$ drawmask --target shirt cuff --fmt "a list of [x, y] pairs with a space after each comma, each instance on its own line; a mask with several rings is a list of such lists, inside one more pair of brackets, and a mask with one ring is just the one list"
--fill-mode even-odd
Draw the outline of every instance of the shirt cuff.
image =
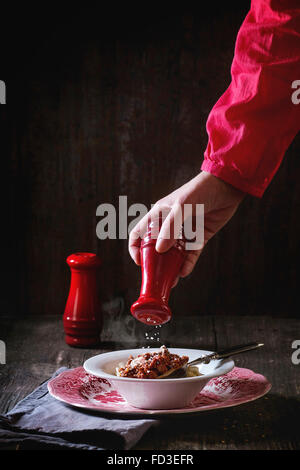
[[221, 164], [211, 161], [205, 159], [201, 166], [201, 170], [211, 174], [216, 177], [221, 179], [225, 182], [230, 184], [237, 189], [241, 191], [249, 194], [259, 198], [263, 196], [266, 187], [261, 187], [255, 186], [241, 178], [240, 174], [236, 170], [221, 165]]

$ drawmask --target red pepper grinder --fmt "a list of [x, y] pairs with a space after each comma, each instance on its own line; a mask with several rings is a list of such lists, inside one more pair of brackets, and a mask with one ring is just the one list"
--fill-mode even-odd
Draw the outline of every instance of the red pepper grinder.
[[183, 239], [178, 238], [174, 246], [164, 253], [158, 253], [155, 248], [157, 238], [161, 225], [161, 217], [149, 222], [146, 233], [141, 241], [140, 250], [142, 277], [142, 282], [139, 299], [131, 306], [131, 312], [134, 317], [143, 323], [150, 325], [157, 325], [167, 323], [171, 318], [172, 314], [168, 302], [172, 286], [180, 271], [185, 255], [184, 243]]
[[97, 345], [100, 341], [100, 333], [102, 329], [102, 315], [100, 301], [98, 295], [97, 276], [99, 267], [101, 263], [100, 259], [96, 254], [90, 253], [76, 253], [69, 256], [66, 261], [71, 270], [71, 280], [69, 293], [63, 317], [63, 322], [65, 334], [65, 342], [71, 346], [80, 347], [88, 347]]

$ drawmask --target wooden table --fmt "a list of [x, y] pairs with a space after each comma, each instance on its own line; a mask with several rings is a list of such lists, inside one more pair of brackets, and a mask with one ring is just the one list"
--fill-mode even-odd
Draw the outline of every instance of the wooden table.
[[[233, 408], [201, 413], [197, 415], [163, 420], [160, 426], [149, 430], [134, 449], [167, 450], [236, 449], [300, 449], [300, 365], [292, 364], [292, 342], [300, 338], [300, 319], [280, 319], [269, 316], [251, 317], [228, 317], [222, 316], [206, 317], [200, 315], [196, 317], [176, 318], [159, 329], [161, 343], [169, 346], [214, 349], [251, 341], [263, 341], [266, 347], [236, 357], [236, 366], [249, 368], [266, 376], [272, 384], [272, 388], [268, 395], [250, 403]], [[36, 387], [54, 373], [60, 366], [75, 367], [80, 366], [85, 359], [97, 353], [122, 348], [145, 346], [145, 334], [147, 327], [139, 323], [128, 314], [121, 318], [112, 316], [106, 318], [101, 347], [97, 349], [76, 349], [65, 345], [61, 317], [52, 316], [11, 318], [5, 317], [0, 319], [0, 339], [6, 342], [6, 364], [0, 364], [0, 413], [5, 413]]]

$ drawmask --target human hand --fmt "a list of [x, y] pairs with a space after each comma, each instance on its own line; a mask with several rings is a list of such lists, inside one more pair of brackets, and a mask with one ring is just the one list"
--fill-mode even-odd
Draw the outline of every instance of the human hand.
[[[237, 209], [244, 196], [243, 193], [224, 181], [206, 172], [202, 171], [200, 174], [170, 194], [156, 202], [152, 208], [137, 224], [130, 233], [129, 242], [129, 252], [136, 264], [140, 265], [140, 245], [142, 236], [146, 229], [149, 217], [154, 218], [162, 214], [167, 214], [163, 221], [156, 243], [156, 250], [160, 253], [165, 252], [175, 244], [176, 240], [176, 234], [174, 234], [175, 218], [180, 211], [184, 214], [183, 208], [184, 204], [190, 204], [195, 214], [196, 208], [196, 204], [204, 204], [204, 241], [202, 246], [194, 250], [187, 250], [185, 258], [180, 272], [179, 277], [185, 277], [191, 273], [207, 241], [215, 235], [230, 219]], [[177, 285], [178, 277], [173, 286]]]

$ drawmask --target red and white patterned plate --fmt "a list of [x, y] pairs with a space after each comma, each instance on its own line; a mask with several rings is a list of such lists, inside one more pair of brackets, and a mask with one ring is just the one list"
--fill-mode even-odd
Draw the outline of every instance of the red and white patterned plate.
[[208, 383], [196, 397], [189, 406], [180, 409], [162, 410], [157, 410], [139, 409], [129, 405], [125, 399], [114, 389], [108, 380], [90, 375], [81, 367], [80, 367], [63, 372], [48, 382], [48, 389], [50, 394], [57, 399], [70, 405], [96, 411], [114, 413], [151, 415], [158, 414], [172, 414], [198, 412], [221, 408], [229, 407], [252, 401], [266, 394], [271, 389], [271, 385], [265, 377], [248, 369], [235, 367], [232, 371], [225, 375], [211, 379]]

